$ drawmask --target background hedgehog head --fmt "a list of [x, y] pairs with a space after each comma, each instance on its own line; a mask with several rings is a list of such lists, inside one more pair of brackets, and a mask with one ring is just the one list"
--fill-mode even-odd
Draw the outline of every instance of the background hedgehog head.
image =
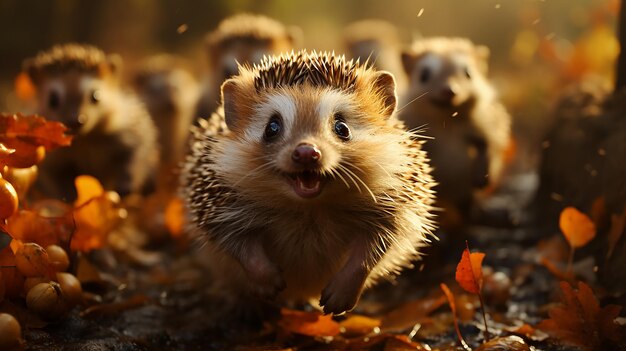
[[99, 49], [91, 46], [78, 44], [65, 44], [55, 46], [47, 51], [41, 52], [33, 58], [25, 60], [23, 64], [23, 70], [31, 80], [37, 91], [38, 113], [49, 119], [63, 122], [73, 133], [86, 133], [100, 124], [117, 104], [113, 101], [117, 98], [121, 63], [121, 58], [116, 55], [107, 55]]
[[264, 16], [244, 13], [230, 17], [222, 21], [214, 31], [208, 34], [206, 39], [210, 70], [214, 76], [214, 80], [221, 83], [237, 73], [237, 63], [244, 64], [252, 64], [260, 62], [263, 56], [289, 51], [296, 46], [302, 34], [298, 27], [288, 27], [275, 20]]
[[401, 54], [404, 68], [409, 80], [408, 94], [413, 98], [425, 94], [424, 99], [419, 99], [418, 104], [428, 102], [440, 108], [457, 110], [465, 106], [471, 106], [477, 97], [481, 95], [485, 89], [485, 77], [487, 73], [489, 50], [486, 46], [476, 46], [466, 39], [460, 38], [452, 38], [437, 37], [415, 41], [410, 49], [406, 50]]
[[396, 108], [395, 82], [392, 75], [383, 71], [377, 71], [334, 54], [299, 52], [264, 58], [257, 66], [240, 66], [240, 73], [222, 84], [222, 97], [225, 120], [230, 132], [226, 140], [218, 144], [221, 150], [215, 163], [224, 178], [237, 180], [232, 186], [249, 196], [256, 197], [264, 202], [271, 201], [288, 205], [328, 201], [338, 203], [355, 198], [342, 196], [349, 192], [367, 201], [380, 195], [381, 189], [389, 189], [395, 179], [391, 176], [407, 163], [402, 158], [405, 153], [397, 136], [406, 133], [393, 125], [391, 118]]

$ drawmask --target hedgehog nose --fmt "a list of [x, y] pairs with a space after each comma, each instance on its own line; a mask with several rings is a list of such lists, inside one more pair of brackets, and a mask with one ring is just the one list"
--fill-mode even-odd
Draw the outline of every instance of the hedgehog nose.
[[292, 160], [296, 163], [305, 166], [314, 166], [318, 164], [322, 156], [321, 152], [316, 145], [311, 144], [307, 143], [300, 143], [292, 153]]
[[446, 101], [452, 101], [456, 95], [456, 93], [454, 89], [451, 86], [447, 86], [442, 89], [441, 94], [442, 99]]

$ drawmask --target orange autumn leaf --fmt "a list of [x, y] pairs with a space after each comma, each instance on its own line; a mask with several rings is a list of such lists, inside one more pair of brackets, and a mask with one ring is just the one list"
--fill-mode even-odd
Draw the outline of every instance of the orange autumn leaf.
[[579, 248], [585, 245], [595, 237], [596, 233], [596, 227], [592, 220], [586, 215], [573, 207], [566, 207], [561, 213], [559, 221], [559, 225], [562, 232], [572, 248]]
[[344, 335], [351, 336], [365, 335], [369, 334], [378, 330], [381, 325], [381, 320], [369, 317], [358, 315], [351, 315], [346, 319], [340, 322], [340, 327]]
[[457, 314], [457, 310], [454, 296], [453, 294], [445, 283], [440, 283], [440, 287], [447, 299], [449, 305], [452, 312], [453, 320], [458, 339], [461, 344], [465, 350], [471, 350], [465, 341], [461, 333], [458, 322]]
[[405, 303], [385, 314], [382, 319], [382, 327], [386, 329], [399, 329], [412, 327], [418, 322], [425, 319], [433, 312], [446, 303], [446, 299], [443, 295], [436, 296], [419, 299]]
[[15, 239], [24, 242], [33, 242], [38, 244], [43, 247], [55, 244], [64, 244], [68, 242], [74, 226], [63, 217], [56, 218], [56, 217], [49, 218], [45, 217], [34, 211], [28, 210], [20, 210], [7, 220], [6, 229], [9, 234]]
[[185, 223], [184, 210], [184, 206], [183, 201], [179, 198], [173, 198], [167, 205], [165, 212], [165, 225], [169, 233], [175, 238], [180, 237], [183, 232], [184, 227]]
[[74, 251], [80, 251], [85, 252], [102, 247], [106, 242], [108, 235], [119, 223], [121, 218], [119, 209], [115, 201], [105, 192], [103, 187], [97, 179], [93, 177], [84, 175], [76, 178], [75, 182], [77, 193], [77, 199], [75, 202], [75, 207], [72, 213], [76, 228], [72, 238], [70, 248]]
[[318, 312], [309, 312], [299, 311], [282, 308], [281, 311], [281, 318], [277, 324], [286, 332], [310, 336], [337, 336], [340, 332], [340, 327], [338, 323], [333, 320], [331, 315], [323, 315]]
[[98, 180], [94, 177], [87, 175], [81, 175], [75, 178], [75, 186], [77, 193], [77, 197], [74, 203], [74, 207], [79, 207], [85, 204], [89, 201], [95, 198], [102, 196], [105, 193], [104, 189]]
[[611, 224], [608, 235], [608, 243], [607, 260], [611, 257], [618, 243], [624, 234], [626, 230], [626, 208], [625, 206], [621, 214], [611, 214]]
[[597, 227], [601, 227], [604, 219], [606, 218], [607, 214], [606, 206], [606, 202], [603, 196], [600, 196], [593, 200], [590, 212], [590, 216], [593, 222]]
[[548, 311], [550, 318], [539, 323], [536, 327], [563, 342], [578, 346], [585, 350], [599, 350], [608, 342], [617, 342], [623, 337], [619, 325], [614, 321], [619, 315], [622, 306], [610, 305], [601, 308], [598, 300], [589, 286], [582, 282], [578, 282], [578, 290], [575, 290], [568, 282], [560, 282], [562, 292], [561, 303]]
[[16, 139], [37, 146], [43, 146], [47, 151], [62, 146], [67, 146], [71, 144], [72, 137], [65, 134], [67, 129], [62, 123], [54, 121], [48, 121], [43, 117], [35, 115], [7, 114], [0, 114], [0, 142], [4, 142], [7, 140]]
[[466, 248], [463, 252], [460, 262], [457, 266], [455, 278], [461, 287], [468, 292], [475, 294], [479, 294], [482, 288], [483, 282], [483, 277], [481, 265], [485, 255], [484, 253], [470, 253], [469, 248]]

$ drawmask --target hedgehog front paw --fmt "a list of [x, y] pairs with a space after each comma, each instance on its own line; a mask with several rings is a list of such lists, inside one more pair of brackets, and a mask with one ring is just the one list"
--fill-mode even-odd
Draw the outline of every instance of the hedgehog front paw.
[[323, 310], [324, 314], [341, 314], [350, 311], [355, 307], [360, 297], [363, 286], [362, 282], [357, 282], [352, 279], [342, 279], [342, 276], [338, 276], [333, 278], [329, 284], [323, 289], [319, 303]]

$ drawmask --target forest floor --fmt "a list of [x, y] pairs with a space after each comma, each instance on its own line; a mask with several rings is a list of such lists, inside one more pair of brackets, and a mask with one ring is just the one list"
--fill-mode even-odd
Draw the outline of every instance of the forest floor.
[[[502, 345], [482, 348], [488, 350], [577, 350], [551, 337], [534, 326], [548, 317], [548, 312], [559, 300], [559, 267], [563, 270], [567, 246], [558, 232], [548, 235], [533, 220], [527, 209], [537, 180], [534, 174], [526, 172], [510, 176], [507, 183], [486, 205], [496, 212], [504, 210], [517, 225], [489, 222], [469, 228], [466, 235], [440, 233], [440, 238], [426, 251], [427, 257], [413, 269], [403, 273], [396, 282], [382, 284], [366, 292], [355, 310], [343, 316], [323, 317], [310, 306], [284, 306], [247, 302], [233, 314], [223, 314], [224, 306], [232, 306], [232, 301], [225, 301], [210, 292], [210, 281], [202, 264], [201, 253], [182, 240], [165, 239], [129, 256], [107, 249], [98, 250], [79, 258], [77, 275], [91, 301], [75, 309], [58, 323], [41, 328], [27, 328], [25, 332], [26, 349], [31, 350], [358, 350], [463, 350], [454, 328], [454, 318], [439, 285], [445, 282], [454, 293], [461, 334], [471, 349], [477, 349], [486, 339], [478, 296], [462, 291], [454, 280], [456, 267], [467, 239], [472, 250], [485, 253], [483, 293], [490, 337], [516, 335], [522, 339], [498, 339]], [[574, 271], [583, 275], [579, 278], [594, 286], [593, 260], [583, 258], [575, 264]], [[618, 302], [606, 296], [601, 302]], [[554, 266], [547, 265], [543, 259], [553, 260]], [[623, 347], [623, 342], [612, 347]]]

